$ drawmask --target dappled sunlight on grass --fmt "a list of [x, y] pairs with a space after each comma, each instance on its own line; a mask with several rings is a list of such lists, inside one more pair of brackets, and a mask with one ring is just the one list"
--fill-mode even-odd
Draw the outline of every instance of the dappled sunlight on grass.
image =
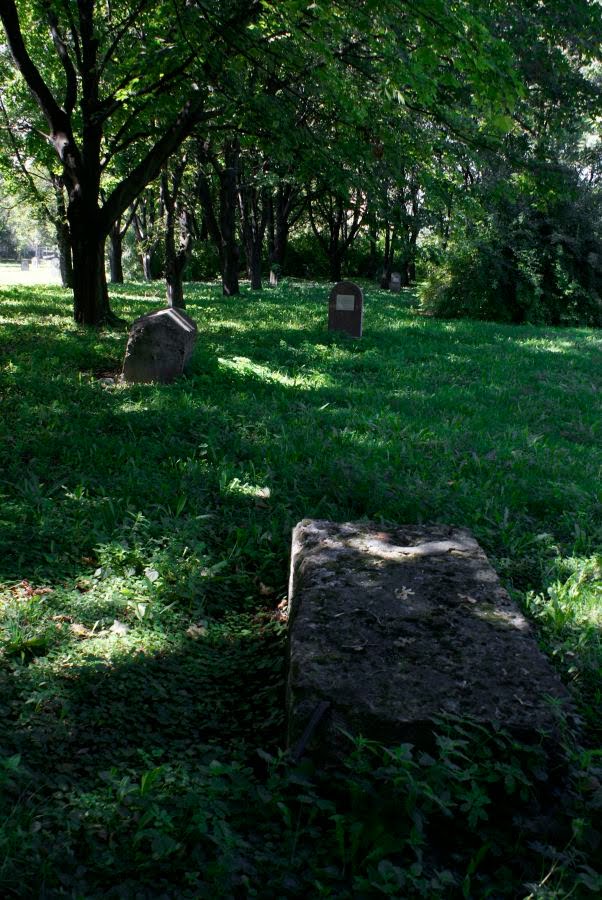
[[[436, 522], [471, 527], [505, 582], [536, 619], [546, 647], [575, 692], [594, 740], [599, 728], [601, 599], [595, 559], [602, 541], [602, 390], [598, 335], [583, 329], [543, 329], [427, 319], [411, 310], [411, 296], [366, 289], [365, 335], [360, 342], [327, 330], [328, 285], [292, 283], [256, 294], [245, 284], [241, 298], [223, 298], [219, 284], [185, 286], [189, 312], [200, 326], [196, 349], [186, 375], [171, 385], [103, 384], [100, 377], [121, 367], [128, 330], [82, 330], [72, 322], [69, 296], [57, 288], [0, 292], [0, 360], [0, 582], [0, 681], [7, 697], [2, 737], [34, 770], [49, 762], [40, 791], [52, 797], [61, 764], [70, 765], [71, 790], [93, 806], [103, 794], [98, 767], [119, 765], [136, 784], [154, 766], [139, 755], [157, 749], [185, 772], [200, 743], [222, 760], [235, 748], [248, 763], [259, 744], [274, 754], [282, 743], [282, 638], [270, 616], [286, 595], [291, 527], [303, 517], [407, 523]], [[129, 321], [163, 303], [163, 284], [112, 287], [114, 310]], [[41, 817], [43, 837], [58, 828]]]

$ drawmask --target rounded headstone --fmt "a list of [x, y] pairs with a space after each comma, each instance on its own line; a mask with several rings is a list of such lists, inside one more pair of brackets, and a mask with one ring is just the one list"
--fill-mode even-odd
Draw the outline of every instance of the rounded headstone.
[[354, 337], [362, 337], [363, 313], [363, 294], [361, 288], [355, 283], [348, 281], [341, 281], [334, 286], [330, 294], [329, 303], [329, 317], [328, 324], [329, 330], [345, 332]]

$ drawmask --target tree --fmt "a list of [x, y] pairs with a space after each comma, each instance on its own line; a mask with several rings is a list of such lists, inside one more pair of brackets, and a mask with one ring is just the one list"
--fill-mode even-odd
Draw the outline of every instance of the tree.
[[[191, 253], [193, 237], [192, 216], [183, 198], [183, 181], [188, 160], [186, 153], [170, 167], [165, 167], [161, 175], [161, 192], [162, 204], [165, 214], [164, 232], [165, 238], [165, 272], [168, 306], [185, 308], [183, 288], [183, 271]], [[179, 230], [179, 242], [176, 248], [176, 230]]]
[[[208, 85], [214, 82], [227, 60], [223, 46], [260, 11], [258, 2], [247, 0], [226, 4], [219, 21], [199, 15], [194, 5], [180, 0], [126, 0], [102, 15], [96, 0], [37, 0], [19, 13], [15, 0], [1, 0], [0, 15], [12, 57], [49, 129], [48, 138], [62, 164], [62, 176], [67, 192], [67, 210], [73, 257], [74, 317], [81, 324], [96, 325], [111, 318], [104, 268], [104, 244], [113, 224], [121, 217], [147, 184], [159, 175], [164, 163], [199, 123], [209, 120], [215, 113], [208, 106]], [[101, 203], [101, 182], [108, 169], [120, 154], [129, 161], [124, 174]], [[55, 56], [48, 60], [48, 46], [38, 47], [34, 36], [40, 18], [46, 21]], [[199, 39], [199, 29], [210, 47], [200, 60], [187, 42], [188, 30]], [[42, 64], [34, 61], [35, 52], [47, 51]], [[183, 77], [193, 71], [197, 82]], [[57, 100], [61, 81], [63, 86], [62, 98]]]
[[161, 237], [161, 230], [163, 222], [163, 212], [161, 201], [160, 192], [155, 184], [151, 184], [141, 193], [137, 199], [132, 219], [135, 240], [141, 265], [144, 281], [152, 281], [158, 274], [156, 255]]
[[[239, 271], [240, 251], [237, 239], [236, 219], [239, 176], [240, 143], [236, 137], [227, 137], [219, 154], [207, 141], [198, 147], [199, 168], [197, 182], [197, 191], [208, 233], [218, 250], [222, 277], [222, 288], [224, 296], [234, 296], [239, 294]], [[216, 182], [215, 190], [211, 183], [211, 172]]]
[[73, 287], [73, 275], [70, 234], [66, 213], [64, 184], [61, 176], [56, 172], [51, 154], [41, 143], [38, 135], [20, 127], [13, 127], [5, 96], [0, 98], [0, 115], [4, 124], [5, 142], [4, 151], [0, 156], [0, 166], [3, 172], [5, 189], [11, 193], [13, 200], [24, 203], [40, 226], [51, 225], [54, 229], [58, 248], [61, 278], [64, 287]]

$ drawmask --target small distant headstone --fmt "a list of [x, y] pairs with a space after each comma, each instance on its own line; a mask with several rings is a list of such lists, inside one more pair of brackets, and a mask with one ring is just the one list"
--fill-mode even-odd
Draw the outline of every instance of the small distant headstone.
[[132, 323], [126, 349], [123, 370], [123, 381], [149, 383], [154, 382], [169, 383], [181, 374], [193, 351], [197, 335], [197, 324], [180, 308], [165, 308], [141, 317]]
[[29, 271], [30, 267], [30, 259], [24, 259], [21, 259], [21, 270], [25, 271]]
[[395, 293], [399, 293], [401, 288], [401, 273], [397, 272], [392, 272], [390, 279], [390, 288], [391, 292]]
[[361, 288], [353, 282], [343, 281], [336, 284], [331, 292], [329, 300], [329, 317], [328, 326], [330, 331], [343, 331], [354, 337], [362, 337], [363, 311], [363, 294]]

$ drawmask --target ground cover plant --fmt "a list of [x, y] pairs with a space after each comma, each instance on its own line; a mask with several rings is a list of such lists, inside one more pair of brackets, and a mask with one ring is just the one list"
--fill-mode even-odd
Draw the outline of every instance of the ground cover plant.
[[[599, 852], [602, 559], [601, 335], [593, 330], [436, 321], [417, 314], [412, 294], [393, 295], [366, 285], [365, 335], [360, 342], [326, 332], [326, 285], [285, 281], [275, 289], [224, 299], [217, 284], [188, 285], [187, 309], [199, 324], [200, 338], [187, 376], [171, 386], [122, 385], [112, 380], [122, 361], [126, 337], [123, 330], [85, 331], [72, 322], [69, 295], [57, 287], [3, 288], [0, 294], [0, 583], [0, 774], [4, 822], [0, 831], [0, 883], [4, 896], [127, 897], [595, 896], [602, 888], [595, 862]], [[295, 766], [282, 752], [285, 625], [276, 612], [286, 593], [291, 527], [308, 516], [390, 522], [441, 522], [471, 527], [507, 586], [537, 622], [542, 643], [571, 687], [585, 724], [579, 742], [566, 735], [571, 776], [562, 814], [539, 803], [542, 773], [537, 748], [523, 747], [504, 734], [485, 734], [472, 724], [442, 722], [433, 755], [357, 742], [342, 770], [325, 775], [305, 761]], [[112, 305], [127, 321], [162, 304], [162, 286], [128, 284], [113, 290]]]

